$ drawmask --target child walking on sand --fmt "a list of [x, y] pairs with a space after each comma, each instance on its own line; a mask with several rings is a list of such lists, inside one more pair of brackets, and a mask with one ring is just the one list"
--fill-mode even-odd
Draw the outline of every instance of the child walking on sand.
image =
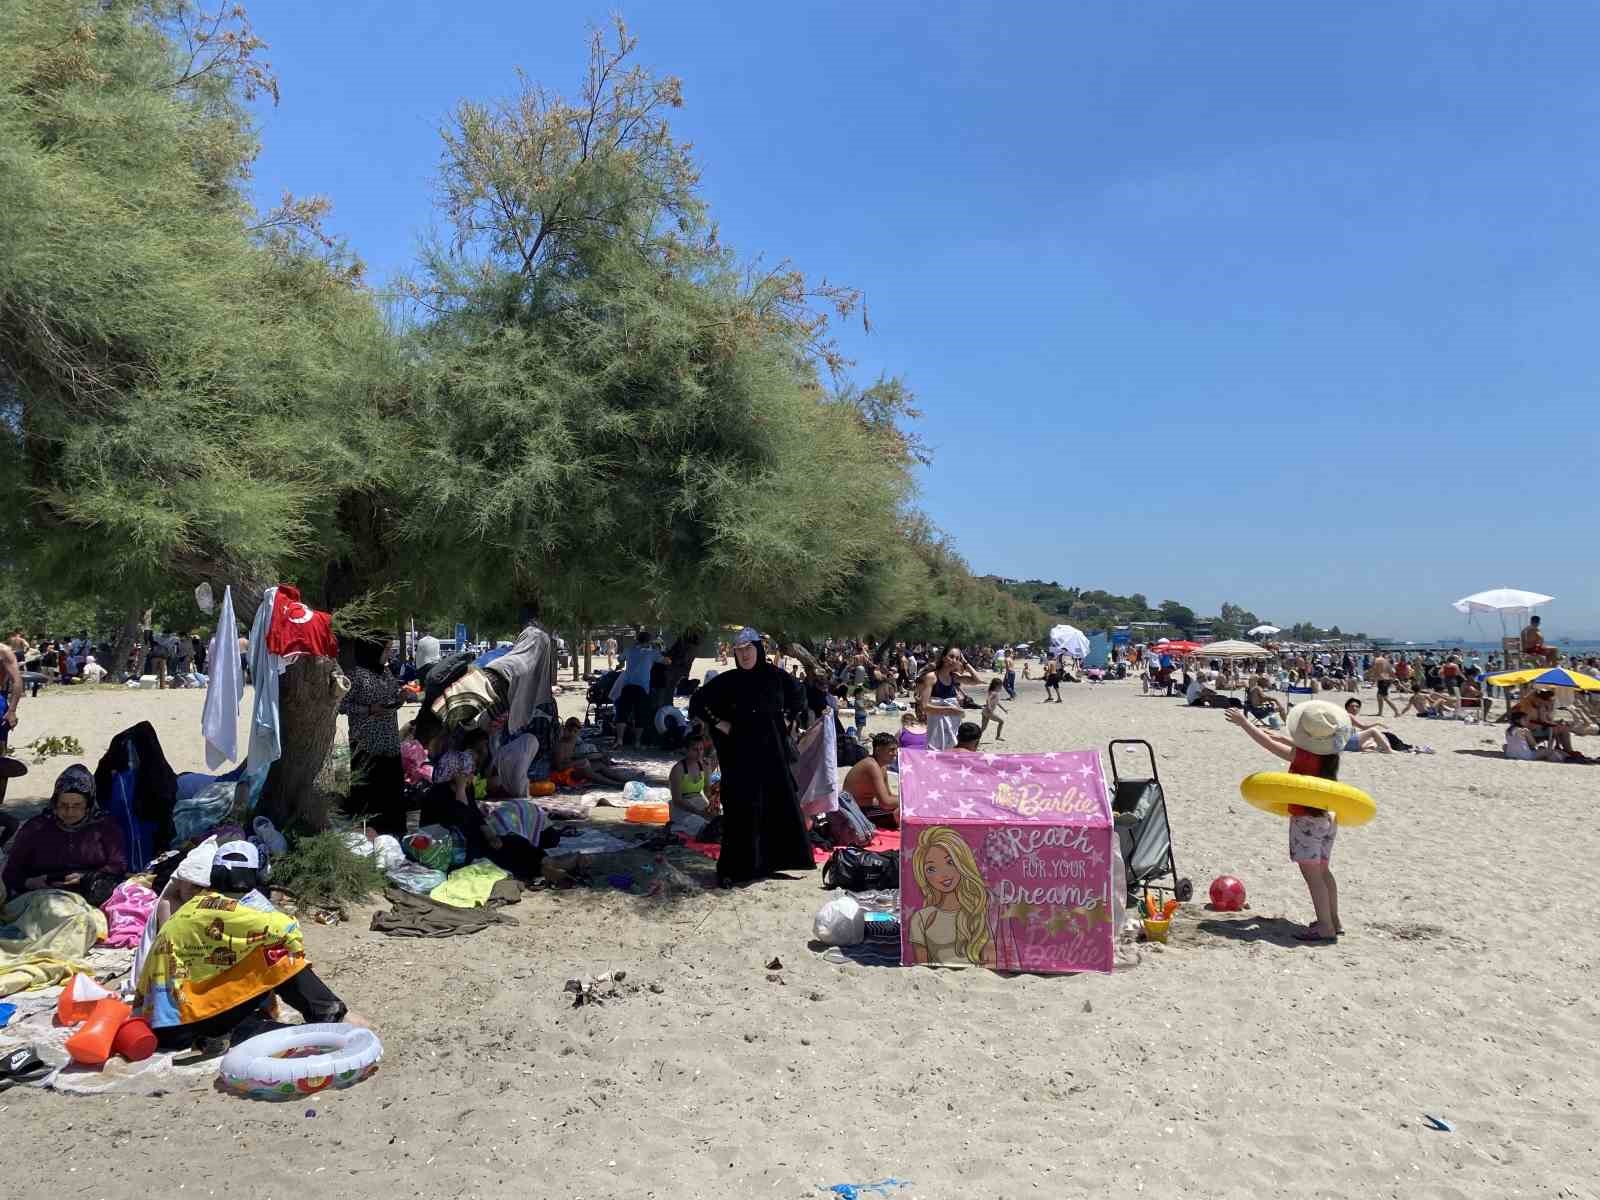
[[[1351, 728], [1345, 712], [1327, 701], [1309, 701], [1291, 708], [1286, 724], [1288, 738], [1253, 725], [1243, 709], [1227, 709], [1224, 717], [1241, 728], [1263, 748], [1289, 761], [1288, 773], [1310, 775], [1332, 780], [1337, 778], [1340, 752], [1350, 740]], [[1290, 808], [1289, 839], [1290, 858], [1302, 871], [1316, 914], [1315, 922], [1294, 936], [1300, 941], [1325, 944], [1334, 943], [1344, 931], [1339, 918], [1337, 882], [1329, 867], [1337, 829], [1333, 815], [1325, 809], [1295, 805]]]
[[997, 731], [995, 741], [1004, 741], [1003, 734], [1004, 719], [996, 714], [1007, 711], [1000, 702], [1003, 685], [1003, 680], [998, 678], [990, 682], [982, 715], [982, 725], [980, 731], [980, 739], [983, 732], [987, 730], [991, 722], [995, 724]]

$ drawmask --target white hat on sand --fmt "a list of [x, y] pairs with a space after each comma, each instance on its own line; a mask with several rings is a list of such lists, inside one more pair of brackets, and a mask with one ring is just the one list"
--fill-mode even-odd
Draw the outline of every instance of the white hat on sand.
[[1342, 752], [1350, 737], [1352, 728], [1348, 715], [1341, 708], [1327, 701], [1313, 700], [1297, 705], [1290, 711], [1287, 721], [1287, 733], [1295, 747], [1313, 754], [1327, 755]]

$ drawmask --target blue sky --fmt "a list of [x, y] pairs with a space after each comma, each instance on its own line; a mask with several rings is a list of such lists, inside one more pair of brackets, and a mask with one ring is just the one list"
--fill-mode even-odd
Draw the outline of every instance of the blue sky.
[[[936, 460], [923, 479], [925, 507], [979, 570], [1179, 600], [1210, 613], [1227, 599], [1283, 624], [1300, 618], [1405, 637], [1467, 632], [1449, 601], [1497, 585], [1555, 594], [1544, 623], [1553, 636], [1600, 635], [1594, 571], [1600, 335], [1600, 78], [1592, 69], [1600, 9], [1589, 5], [1141, 3], [1021, 5], [632, 3], [621, 10], [640, 39], [640, 60], [685, 82], [679, 132], [697, 146], [706, 196], [729, 244], [864, 289], [874, 329], [844, 333], [862, 379], [898, 372], [919, 394]], [[263, 113], [259, 194], [325, 192], [336, 204], [334, 223], [382, 278], [407, 267], [430, 220], [439, 121], [456, 99], [509, 93], [517, 67], [557, 90], [577, 90], [588, 26], [608, 8], [480, 1], [462, 5], [344, 0], [337, 4], [261, 3], [252, 12], [282, 82], [282, 105]]]

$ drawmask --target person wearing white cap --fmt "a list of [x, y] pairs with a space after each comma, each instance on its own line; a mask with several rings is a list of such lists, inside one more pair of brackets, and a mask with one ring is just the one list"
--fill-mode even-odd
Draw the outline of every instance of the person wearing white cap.
[[135, 1010], [151, 1027], [162, 1049], [184, 1049], [197, 1044], [209, 1051], [277, 1027], [274, 998], [283, 999], [309, 1022], [338, 1022], [348, 1014], [345, 1004], [310, 969], [297, 920], [273, 908], [259, 892], [264, 876], [259, 850], [253, 843], [240, 840], [219, 844], [209, 838], [182, 860], [162, 897], [181, 901], [137, 957]]
[[[1286, 721], [1286, 737], [1253, 725], [1242, 709], [1227, 709], [1226, 719], [1245, 730], [1258, 745], [1289, 762], [1288, 773], [1309, 775], [1332, 780], [1337, 779], [1340, 753], [1349, 744], [1352, 730], [1348, 715], [1333, 703], [1317, 700], [1293, 706]], [[1324, 809], [1297, 805], [1290, 808], [1289, 836], [1290, 858], [1302, 871], [1316, 914], [1316, 921], [1295, 936], [1299, 941], [1332, 944], [1344, 931], [1339, 918], [1337, 883], [1329, 867], [1337, 829], [1333, 815]]]

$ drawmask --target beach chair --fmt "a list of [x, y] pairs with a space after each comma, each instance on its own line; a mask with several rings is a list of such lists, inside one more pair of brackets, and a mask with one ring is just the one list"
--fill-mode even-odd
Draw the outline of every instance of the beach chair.
[[[1115, 739], [1108, 744], [1107, 757], [1111, 765], [1113, 818], [1126, 868], [1129, 905], [1136, 905], [1139, 893], [1169, 891], [1181, 902], [1193, 897], [1192, 881], [1178, 878], [1165, 799], [1150, 743], [1141, 739]], [[1170, 879], [1170, 887], [1156, 881]]]
[[1528, 657], [1522, 647], [1520, 636], [1505, 636], [1501, 640], [1502, 657], [1504, 664], [1503, 670], [1509, 672], [1531, 666], [1540, 665]]
[[1315, 699], [1321, 694], [1316, 686], [1304, 684], [1297, 686], [1291, 683], [1285, 687], [1285, 709], [1291, 709], [1296, 703], [1311, 699]]

